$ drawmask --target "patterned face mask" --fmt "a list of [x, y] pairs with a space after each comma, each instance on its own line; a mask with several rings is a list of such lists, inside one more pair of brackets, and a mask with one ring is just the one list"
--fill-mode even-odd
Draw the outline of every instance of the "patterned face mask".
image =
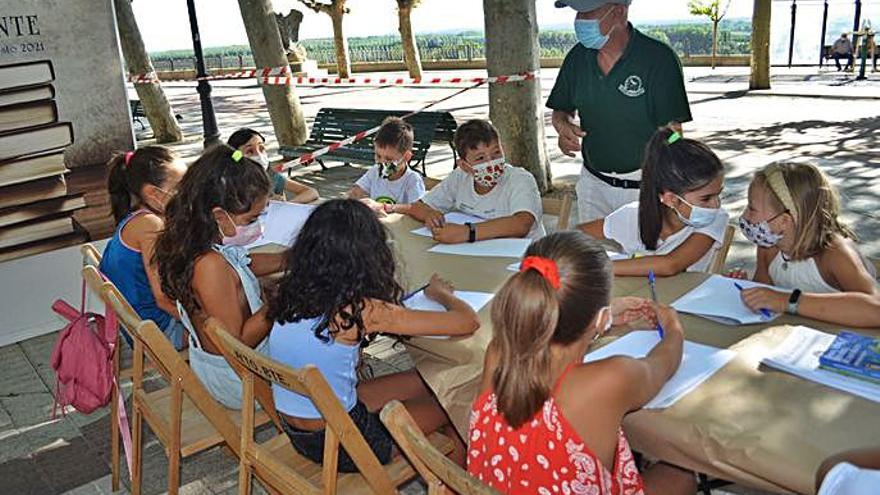
[[474, 172], [473, 179], [475, 184], [488, 189], [494, 188], [500, 181], [505, 171], [505, 159], [502, 155], [500, 158], [476, 164], [472, 166]]
[[750, 222], [744, 217], [740, 217], [739, 222], [739, 227], [746, 238], [751, 242], [763, 248], [770, 248], [776, 246], [785, 235], [773, 232], [768, 223], [777, 218], [785, 212], [782, 212], [768, 220], [755, 224]]
[[391, 161], [387, 162], [377, 162], [376, 164], [379, 168], [379, 174], [381, 178], [388, 180], [392, 178], [398, 171], [403, 161], [402, 158], [399, 162], [395, 162]]

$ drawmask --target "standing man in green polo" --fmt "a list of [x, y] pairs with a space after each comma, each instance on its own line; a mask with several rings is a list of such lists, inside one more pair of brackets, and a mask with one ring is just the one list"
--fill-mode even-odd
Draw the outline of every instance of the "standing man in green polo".
[[692, 120], [679, 58], [669, 46], [643, 34], [628, 22], [630, 0], [558, 0], [555, 7], [570, 7], [576, 11], [575, 32], [579, 42], [566, 56], [546, 105], [553, 110], [552, 123], [559, 135], [558, 144], [562, 152], [571, 157], [581, 151], [584, 165], [576, 188], [578, 199], [579, 221], [583, 223], [606, 216], [621, 206], [637, 200], [643, 150], [650, 137], [659, 127], [670, 125], [680, 132], [682, 123]]

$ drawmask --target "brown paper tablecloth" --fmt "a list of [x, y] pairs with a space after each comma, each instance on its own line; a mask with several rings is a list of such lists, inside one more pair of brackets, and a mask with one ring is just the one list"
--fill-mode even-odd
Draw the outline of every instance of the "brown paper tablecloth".
[[[633, 449], [697, 471], [765, 490], [813, 494], [815, 472], [822, 461], [831, 455], [849, 449], [880, 446], [880, 404], [876, 403], [759, 365], [761, 359], [786, 338], [792, 325], [802, 325], [834, 333], [841, 327], [803, 318], [783, 315], [769, 325], [727, 326], [694, 316], [682, 315], [687, 340], [737, 351], [738, 357], [669, 409], [637, 412], [626, 416], [624, 427]], [[706, 274], [683, 274], [672, 278], [658, 280], [657, 291], [660, 302], [671, 303], [707, 278]], [[643, 289], [633, 295], [650, 297], [650, 291]], [[880, 335], [880, 330], [858, 330], [865, 334]]]

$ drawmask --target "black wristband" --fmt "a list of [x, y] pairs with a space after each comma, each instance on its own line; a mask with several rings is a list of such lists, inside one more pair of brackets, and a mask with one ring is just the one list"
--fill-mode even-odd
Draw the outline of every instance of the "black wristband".
[[476, 242], [476, 228], [475, 224], [468, 222], [464, 224], [469, 228], [468, 243], [472, 243]]
[[794, 289], [790, 295], [788, 302], [787, 312], [794, 315], [798, 314], [798, 306], [800, 297], [803, 292], [799, 289]]

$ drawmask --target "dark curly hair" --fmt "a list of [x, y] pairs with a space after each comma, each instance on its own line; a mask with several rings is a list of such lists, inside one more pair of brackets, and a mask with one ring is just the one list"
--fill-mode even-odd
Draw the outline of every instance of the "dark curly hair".
[[240, 214], [249, 211], [256, 200], [269, 194], [270, 183], [261, 165], [245, 157], [235, 161], [232, 157], [234, 150], [228, 146], [220, 144], [206, 151], [187, 171], [178, 186], [176, 195], [168, 202], [165, 213], [165, 228], [158, 238], [153, 259], [158, 265], [162, 291], [172, 299], [179, 300], [190, 314], [200, 308], [193, 295], [191, 284], [196, 260], [221, 240], [221, 233], [212, 211], [216, 206], [232, 214]]
[[395, 275], [396, 269], [394, 254], [388, 242], [388, 233], [372, 211], [360, 201], [340, 199], [328, 201], [315, 209], [300, 232], [294, 245], [286, 254], [286, 271], [277, 284], [274, 297], [269, 300], [268, 318], [281, 323], [298, 322], [305, 319], [320, 318], [320, 322], [315, 329], [315, 335], [326, 342], [338, 332], [329, 324], [339, 320], [341, 329], [346, 330], [356, 327], [360, 338], [365, 336], [363, 313], [368, 298], [400, 305], [403, 297], [403, 290]]

